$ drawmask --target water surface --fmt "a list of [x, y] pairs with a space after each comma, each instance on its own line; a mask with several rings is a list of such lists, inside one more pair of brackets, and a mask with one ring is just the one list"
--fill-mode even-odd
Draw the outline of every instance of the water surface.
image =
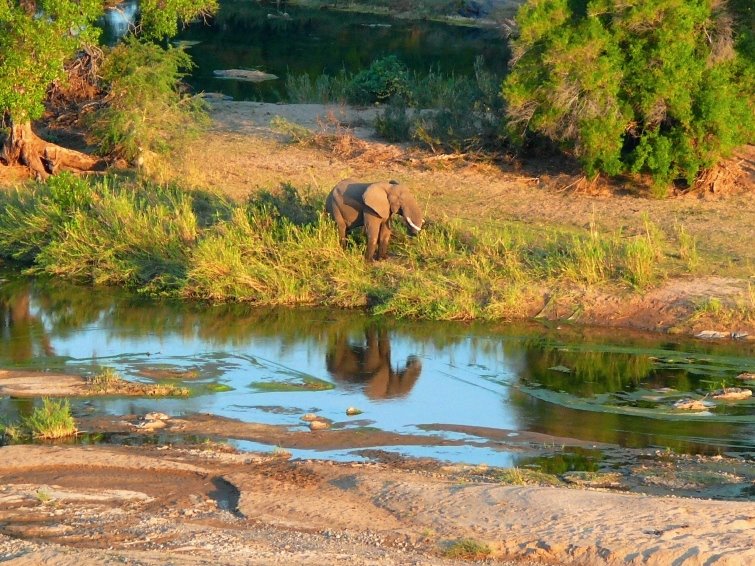
[[[411, 69], [424, 74], [431, 69], [448, 74], [473, 76], [475, 57], [483, 56], [488, 69], [501, 74], [505, 72], [509, 54], [507, 41], [498, 29], [470, 27], [418, 20], [411, 21], [384, 16], [328, 10], [313, 10], [280, 3], [280, 11], [274, 2], [254, 2], [234, 0], [224, 0], [216, 17], [209, 22], [192, 24], [177, 36], [175, 43], [187, 46], [196, 66], [188, 81], [197, 91], [220, 92], [231, 96], [235, 99], [274, 102], [286, 100], [285, 79], [288, 74], [298, 75], [307, 74], [314, 80], [321, 74], [336, 75], [342, 71], [354, 73], [369, 66], [376, 59], [394, 54]], [[137, 1], [127, 0], [117, 9], [111, 10], [103, 24], [106, 42], [112, 43], [121, 37], [136, 16]], [[257, 83], [214, 78], [212, 71], [225, 69], [258, 69], [278, 76], [279, 80]]]
[[[190, 388], [196, 393], [187, 399], [90, 398], [73, 401], [75, 411], [116, 415], [143, 414], [156, 409], [174, 416], [207, 413], [245, 421], [305, 427], [300, 417], [309, 411], [338, 422], [350, 422], [389, 431], [472, 439], [465, 447], [416, 447], [403, 451], [455, 461], [510, 465], [512, 456], [482, 437], [475, 438], [474, 426], [500, 430], [511, 439], [524, 430], [590, 442], [632, 447], [653, 447], [693, 453], [755, 453], [755, 401], [719, 403], [701, 414], [673, 410], [673, 401], [686, 396], [699, 397], [723, 384], [735, 384], [738, 373], [755, 370], [753, 343], [733, 342], [717, 344], [666, 336], [614, 332], [607, 335], [576, 328], [511, 325], [475, 325], [374, 319], [360, 313], [323, 310], [258, 310], [242, 305], [213, 306], [149, 300], [121, 292], [108, 292], [10, 277], [0, 285], [0, 303], [3, 315], [0, 339], [0, 367], [58, 371], [90, 375], [107, 365], [128, 379], [142, 382], [171, 381]], [[9, 422], [31, 410], [34, 401], [0, 398], [0, 417]], [[364, 411], [354, 418], [345, 415], [348, 406]]]

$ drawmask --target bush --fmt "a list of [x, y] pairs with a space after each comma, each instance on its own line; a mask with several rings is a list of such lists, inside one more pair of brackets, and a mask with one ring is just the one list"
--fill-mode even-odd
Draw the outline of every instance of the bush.
[[356, 104], [369, 104], [386, 101], [395, 97], [399, 97], [408, 101], [412, 98], [409, 86], [409, 72], [405, 66], [394, 54], [374, 61], [368, 69], [360, 71], [352, 79], [347, 89], [349, 101]]
[[68, 400], [64, 400], [56, 401], [48, 398], [44, 398], [42, 407], [37, 407], [30, 416], [24, 419], [24, 424], [31, 432], [34, 437], [46, 439], [55, 439], [73, 435], [77, 432], [75, 421], [70, 411], [70, 405]]
[[522, 136], [529, 131], [542, 133], [574, 152], [589, 175], [648, 172], [660, 187], [679, 179], [691, 184], [702, 170], [713, 166], [736, 146], [752, 139], [755, 132], [752, 58], [740, 56], [735, 49], [733, 21], [724, 5], [703, 0], [643, 0], [629, 3], [616, 0], [548, 1], [534, 0], [522, 6], [516, 17], [520, 32], [513, 45], [512, 69], [502, 88], [508, 105], [508, 123], [512, 132]]
[[109, 85], [108, 105], [95, 113], [91, 121], [91, 129], [103, 152], [120, 156], [130, 161], [139, 163], [139, 159], [152, 154], [165, 155], [181, 150], [192, 136], [198, 133], [207, 120], [203, 101], [199, 98], [187, 96], [180, 91], [181, 80], [193, 65], [189, 56], [182, 49], [170, 48], [164, 49], [157, 45], [130, 38], [110, 52], [103, 69], [103, 77]]

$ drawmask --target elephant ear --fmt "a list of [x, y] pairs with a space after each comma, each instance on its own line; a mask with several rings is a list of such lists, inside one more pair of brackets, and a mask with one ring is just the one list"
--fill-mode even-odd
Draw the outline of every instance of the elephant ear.
[[375, 183], [368, 186], [363, 195], [363, 200], [364, 204], [374, 211], [377, 215], [383, 219], [387, 219], [392, 212], [389, 200], [387, 188], [390, 188], [390, 183], [381, 182]]

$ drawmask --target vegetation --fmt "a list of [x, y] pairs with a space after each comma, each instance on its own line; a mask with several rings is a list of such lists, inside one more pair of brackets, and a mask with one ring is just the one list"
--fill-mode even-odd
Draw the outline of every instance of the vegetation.
[[[10, 126], [3, 153], [6, 162], [26, 164], [41, 178], [63, 165], [81, 169], [91, 168], [95, 161], [82, 154], [58, 148], [40, 139], [32, 131], [30, 122], [41, 117], [45, 109], [44, 103], [49, 87], [56, 82], [64, 82], [67, 77], [65, 63], [76, 57], [80, 51], [96, 44], [99, 33], [94, 23], [102, 16], [110, 3], [106, 0], [0, 0], [0, 113], [8, 118]], [[168, 4], [154, 0], [145, 0], [140, 3], [141, 20], [138, 27], [145, 40], [162, 40], [177, 33], [179, 21], [186, 22], [198, 16], [210, 13], [218, 6], [216, 0], [173, 0]]]
[[600, 172], [610, 174], [650, 172], [661, 194], [671, 181], [682, 180], [691, 185], [702, 170], [712, 167], [735, 147], [755, 137], [755, 65], [752, 30], [737, 26], [725, 3], [708, 1], [645, 0], [628, 3], [614, 0], [546, 1], [535, 0], [524, 4], [516, 16], [520, 35], [514, 40], [511, 70], [503, 86], [509, 129], [520, 136], [533, 131], [555, 140], [577, 156], [590, 176]]
[[29, 430], [34, 437], [45, 439], [55, 439], [70, 436], [77, 432], [75, 421], [71, 414], [69, 400], [61, 400], [57, 401], [49, 398], [43, 398], [41, 407], [36, 407], [30, 416], [25, 418], [23, 422], [25, 427]]
[[466, 150], [492, 146], [501, 140], [500, 124], [503, 114], [503, 102], [498, 93], [500, 78], [488, 71], [481, 56], [475, 61], [474, 77], [447, 75], [436, 69], [431, 69], [426, 73], [411, 71], [394, 55], [374, 61], [368, 68], [353, 75], [342, 71], [338, 76], [320, 75], [314, 82], [306, 75], [287, 77], [286, 87], [289, 100], [296, 103], [311, 102], [327, 103], [344, 102], [360, 105], [383, 103], [385, 108], [376, 121], [376, 129], [387, 141], [413, 141], [433, 149]]
[[473, 539], [462, 539], [452, 543], [445, 549], [443, 553], [445, 557], [454, 559], [473, 560], [481, 560], [489, 557], [492, 552], [491, 548], [486, 544]]
[[122, 382], [121, 376], [113, 369], [109, 367], [105, 367], [100, 371], [88, 380], [88, 384], [92, 391], [97, 392], [106, 393], [110, 391], [115, 391]]
[[184, 96], [180, 91], [178, 85], [192, 65], [191, 59], [183, 50], [169, 47], [165, 49], [155, 44], [142, 42], [130, 37], [111, 51], [102, 70], [102, 77], [108, 86], [107, 104], [90, 118], [91, 133], [98, 139], [101, 151], [147, 167], [154, 164], [153, 154], [168, 154], [183, 146], [194, 135], [200, 132], [200, 127], [207, 119], [201, 98]]
[[670, 258], [674, 248], [647, 219], [644, 231], [638, 234], [603, 233], [594, 228], [583, 232], [529, 228], [510, 222], [496, 227], [471, 229], [454, 222], [441, 220], [431, 223], [419, 238], [413, 239], [398, 225], [390, 260], [372, 265], [363, 262], [361, 234], [354, 234], [354, 244], [342, 251], [334, 226], [323, 213], [323, 194], [308, 194], [289, 185], [278, 191], [264, 191], [245, 203], [238, 204], [205, 194], [111, 177], [90, 181], [63, 173], [25, 189], [0, 194], [0, 257], [22, 262], [30, 273], [48, 274], [84, 283], [126, 286], [143, 293], [217, 301], [242, 301], [262, 305], [299, 305], [316, 304], [343, 307], [370, 307], [374, 313], [429, 319], [499, 319], [527, 315], [531, 298], [540, 297], [544, 286], [553, 293], [591, 286], [618, 286], [643, 290], [663, 278], [667, 272], [684, 273], [685, 265]]

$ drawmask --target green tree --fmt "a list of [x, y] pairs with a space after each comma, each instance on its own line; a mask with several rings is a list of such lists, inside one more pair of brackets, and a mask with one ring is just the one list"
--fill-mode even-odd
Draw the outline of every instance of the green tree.
[[[514, 40], [511, 72], [503, 84], [509, 128], [517, 135], [538, 131], [575, 153], [590, 176], [600, 172], [612, 175], [628, 172], [650, 172], [659, 188], [681, 178], [692, 184], [701, 171], [714, 165], [734, 148], [755, 138], [752, 41], [752, 27], [737, 21], [726, 3], [714, 0], [530, 0], [518, 11], [519, 36]], [[751, 18], [750, 11], [736, 10], [738, 16]]]
[[[10, 130], [3, 147], [3, 157], [6, 162], [26, 165], [38, 175], [44, 177], [58, 166], [77, 169], [89, 169], [96, 161], [89, 156], [54, 145], [39, 138], [32, 130], [31, 122], [43, 116], [46, 95], [51, 83], [66, 79], [65, 62], [74, 57], [79, 50], [96, 42], [99, 34], [94, 24], [104, 13], [107, 6], [113, 3], [106, 0], [0, 0], [0, 111]], [[217, 0], [141, 0], [140, 5], [141, 18], [137, 30], [147, 40], [160, 41], [177, 34], [179, 23], [209, 14], [217, 8]]]

